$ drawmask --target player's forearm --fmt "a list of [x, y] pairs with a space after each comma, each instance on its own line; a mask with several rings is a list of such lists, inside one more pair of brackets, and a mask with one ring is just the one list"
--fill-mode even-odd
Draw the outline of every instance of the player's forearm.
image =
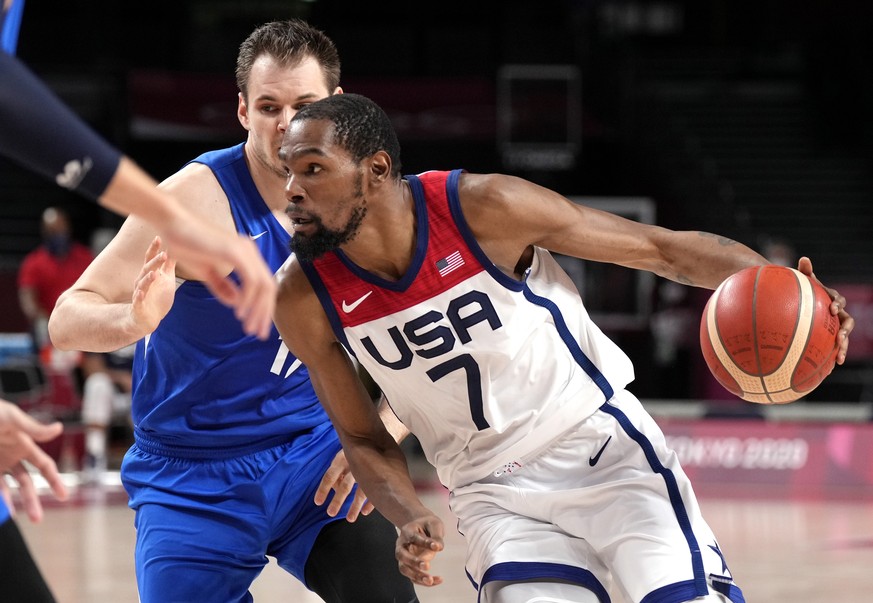
[[704, 232], [677, 232], [663, 231], [663, 235], [657, 238], [657, 244], [661, 257], [647, 266], [641, 266], [669, 279], [688, 285], [713, 289], [729, 276], [748, 266], [769, 264], [765, 258], [747, 246], [722, 236]]
[[109, 352], [119, 349], [137, 341], [149, 333], [133, 320], [130, 303], [110, 303], [95, 293], [70, 289], [62, 295], [49, 319], [49, 332], [53, 345], [62, 350], [76, 350], [94, 352]]
[[353, 440], [343, 440], [343, 445], [352, 473], [370, 500], [379, 511], [384, 516], [396, 526], [400, 527], [421, 516], [430, 513], [418, 497], [410, 475], [404, 454], [396, 444], [381, 447], [375, 446], [371, 441], [357, 441]]

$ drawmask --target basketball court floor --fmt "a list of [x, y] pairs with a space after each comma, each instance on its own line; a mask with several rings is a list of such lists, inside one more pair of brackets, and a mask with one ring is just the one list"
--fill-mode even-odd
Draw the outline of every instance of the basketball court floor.
[[[701, 505], [720, 542], [731, 569], [749, 603], [869, 603], [873, 596], [873, 499], [853, 500], [787, 500], [756, 498], [754, 491], [729, 498], [701, 495]], [[133, 563], [134, 534], [133, 513], [126, 506], [126, 498], [115, 473], [109, 473], [102, 486], [73, 487], [72, 501], [58, 505], [45, 498], [48, 507], [43, 523], [33, 526], [19, 513], [17, 522], [60, 603], [137, 603]], [[448, 531], [445, 551], [437, 558], [434, 571], [444, 577], [444, 584], [434, 588], [418, 588], [421, 603], [446, 603], [475, 602], [475, 594], [463, 571], [464, 545], [447, 510], [447, 494], [439, 487], [427, 487], [420, 492], [426, 503], [442, 514]], [[250, 589], [257, 603], [316, 603], [320, 600], [271, 562]]]

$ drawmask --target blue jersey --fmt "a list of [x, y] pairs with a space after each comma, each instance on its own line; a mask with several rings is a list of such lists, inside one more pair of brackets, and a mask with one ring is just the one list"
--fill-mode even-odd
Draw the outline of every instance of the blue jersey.
[[[215, 298], [201, 282], [187, 281], [178, 286], [172, 308], [155, 332], [138, 343], [134, 360], [132, 409], [137, 446], [156, 454], [194, 458], [209, 458], [237, 456], [290, 441], [299, 433], [330, 422], [312, 388], [307, 371], [282, 342], [275, 327], [267, 341], [245, 334], [233, 311]], [[288, 257], [290, 236], [271, 212], [255, 187], [240, 146], [207, 153], [194, 160], [210, 167], [226, 194], [238, 231], [254, 240], [268, 265], [276, 272]]]

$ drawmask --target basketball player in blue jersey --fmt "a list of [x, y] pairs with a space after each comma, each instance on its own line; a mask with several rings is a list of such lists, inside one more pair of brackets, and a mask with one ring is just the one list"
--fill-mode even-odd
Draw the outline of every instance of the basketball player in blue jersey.
[[[625, 388], [633, 378], [632, 362], [591, 322], [575, 287], [547, 250], [647, 270], [685, 284], [713, 288], [734, 271], [768, 262], [753, 250], [724, 238], [645, 225], [572, 203], [556, 193], [513, 176], [469, 174], [459, 170], [400, 177], [399, 143], [383, 110], [364, 97], [345, 93], [301, 108], [290, 124], [280, 152], [287, 174], [287, 214], [294, 225], [293, 255], [280, 272], [276, 324], [289, 349], [308, 367], [315, 390], [338, 430], [351, 469], [376, 506], [400, 529], [396, 552], [403, 572], [420, 585], [438, 585], [442, 579], [429, 573], [430, 559], [443, 548], [444, 524], [417, 498], [401, 451], [370, 403], [348, 354], [353, 354], [384, 392], [398, 418], [417, 438], [450, 494], [450, 505], [467, 544], [466, 570], [483, 603], [606, 603], [614, 597], [637, 603], [743, 602], [724, 554], [701, 515], [690, 484], [655, 422]], [[841, 326], [838, 362], [844, 361], [853, 320], [845, 311], [845, 298], [830, 290]], [[812, 275], [810, 260], [803, 258], [799, 270]]]
[[[270, 556], [329, 603], [416, 602], [413, 583], [400, 573], [394, 556], [395, 528], [378, 513], [358, 517], [364, 496], [350, 496], [353, 485], [336, 433], [314, 393], [305, 367], [288, 350], [275, 330], [266, 342], [245, 334], [231, 313], [190, 275], [186, 264], [170, 260], [155, 240], [154, 229], [132, 216], [76, 283], [59, 301], [48, 325], [56, 347], [101, 352], [138, 342], [134, 359], [132, 403], [135, 443], [123, 460], [121, 475], [136, 514], [136, 574], [142, 603], [251, 601], [248, 589]], [[226, 233], [241, 233], [251, 239], [274, 271], [288, 258], [291, 224], [285, 213], [284, 174], [277, 155], [286, 126], [297, 109], [340, 90], [340, 61], [331, 39], [300, 20], [267, 23], [254, 31], [241, 45], [237, 64], [238, 118], [249, 135], [243, 144], [201, 155], [163, 183], [161, 188], [185, 200], [199, 219]]]
[[[64, 104], [14, 56], [24, 5], [24, 0], [1, 0], [0, 5], [0, 112], [0, 154], [5, 156], [69, 189], [99, 201], [101, 205], [122, 215], [135, 214], [145, 220], [163, 236], [163, 243], [175, 258], [181, 259], [222, 301], [235, 308], [247, 332], [263, 337], [269, 334], [274, 303], [275, 282], [249, 238], [229, 234], [197, 221], [187, 209], [165, 192], [157, 188], [157, 183], [131, 160], [101, 138]], [[237, 278], [228, 277], [233, 268]]]

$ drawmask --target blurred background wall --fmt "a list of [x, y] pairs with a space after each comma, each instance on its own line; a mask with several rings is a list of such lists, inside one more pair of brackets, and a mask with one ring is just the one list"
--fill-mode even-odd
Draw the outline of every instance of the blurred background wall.
[[[539, 0], [429, 0], [356, 3], [325, 0], [182, 0], [139, 3], [98, 0], [63, 2], [27, 0], [18, 54], [74, 109], [157, 178], [167, 177], [200, 152], [241, 142], [245, 134], [236, 119], [235, 57], [239, 44], [256, 25], [274, 18], [305, 17], [336, 41], [343, 61], [343, 89], [368, 95], [385, 107], [398, 130], [406, 172], [461, 167], [477, 172], [499, 171], [523, 176], [573, 198], [668, 227], [719, 232], [793, 264], [797, 254], [810, 255], [820, 279], [847, 294], [857, 321], [849, 362], [809, 398], [814, 401], [873, 402], [873, 69], [868, 57], [873, 56], [873, 4], [859, 0]], [[569, 262], [568, 267], [606, 331], [630, 352], [637, 366], [636, 394], [649, 398], [727, 398], [707, 379], [697, 344], [699, 314], [709, 292], [687, 290], [618, 269]], [[38, 220], [44, 206], [59, 204], [72, 211], [77, 237], [86, 242], [97, 228], [118, 226], [119, 218], [0, 159], [0, 332], [26, 331], [16, 298], [15, 275], [22, 256], [39, 243]]]

